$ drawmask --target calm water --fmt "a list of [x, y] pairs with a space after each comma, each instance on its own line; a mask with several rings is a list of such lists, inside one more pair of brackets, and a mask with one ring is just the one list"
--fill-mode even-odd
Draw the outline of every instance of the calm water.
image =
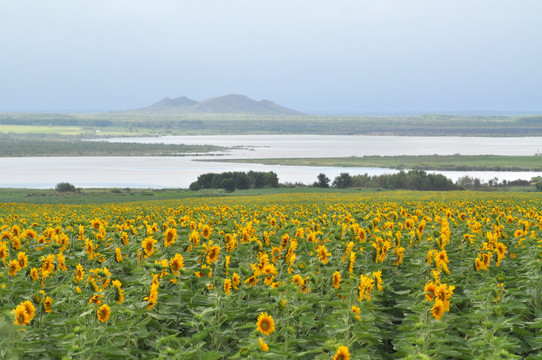
[[[137, 187], [152, 188], [175, 187], [187, 188], [201, 173], [232, 171], [274, 171], [278, 176], [280, 182], [301, 182], [307, 184], [313, 183], [319, 173], [324, 173], [331, 179], [341, 173], [378, 175], [397, 172], [390, 169], [280, 166], [270, 166], [254, 164], [236, 164], [196, 161], [204, 158], [217, 160], [217, 156], [181, 157], [59, 157], [37, 158], [0, 158], [0, 187], [52, 188], [59, 182], [67, 181], [79, 187]], [[451, 154], [458, 153], [466, 155], [486, 154], [507, 155], [532, 155], [542, 148], [542, 138], [473, 138], [451, 137], [326, 136], [259, 135], [255, 136], [194, 136], [128, 139], [113, 139], [109, 141], [128, 141], [218, 145], [223, 146], [244, 146], [250, 148], [231, 151], [223, 156], [227, 158], [333, 157], [373, 155], [396, 155]], [[495, 177], [501, 180], [529, 179], [542, 174], [533, 172], [438, 172], [454, 180], [462, 176], [467, 175], [486, 181]]]
[[231, 136], [173, 136], [149, 138], [118, 138], [108, 140], [115, 142], [130, 142], [176, 144], [187, 144], [192, 145], [205, 144], [230, 147], [237, 146], [246, 146], [252, 149], [232, 151], [230, 157], [249, 158], [322, 157], [338, 157], [376, 155], [430, 155], [434, 154], [443, 155], [459, 154], [466, 155], [533, 155], [542, 150], [542, 137], [503, 138], [473, 137], [425, 137], [369, 136], [281, 135], [233, 135]]

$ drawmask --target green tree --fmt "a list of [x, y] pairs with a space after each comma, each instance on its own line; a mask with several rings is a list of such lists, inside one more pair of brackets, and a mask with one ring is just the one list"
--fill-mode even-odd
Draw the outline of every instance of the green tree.
[[335, 178], [333, 182], [333, 186], [339, 188], [343, 189], [351, 186], [352, 184], [352, 178], [350, 174], [348, 173], [341, 173], [340, 175]]
[[314, 184], [315, 187], [325, 188], [329, 188], [330, 179], [325, 175], [326, 174], [321, 173], [317, 176], [317, 180]]

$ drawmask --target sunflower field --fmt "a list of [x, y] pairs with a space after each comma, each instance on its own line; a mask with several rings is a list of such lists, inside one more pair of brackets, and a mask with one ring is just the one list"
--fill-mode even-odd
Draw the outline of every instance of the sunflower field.
[[32, 205], [0, 203], [0, 358], [47, 359], [331, 359], [542, 359], [542, 196], [517, 193], [469, 193], [386, 192], [362, 194], [298, 194], [156, 201], [103, 205]]

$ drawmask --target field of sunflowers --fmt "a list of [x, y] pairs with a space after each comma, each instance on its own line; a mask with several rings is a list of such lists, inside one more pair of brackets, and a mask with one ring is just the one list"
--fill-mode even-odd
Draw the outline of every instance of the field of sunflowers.
[[430, 359], [542, 359], [542, 196], [523, 193], [467, 193], [384, 192], [360, 194], [308, 194], [207, 198], [100, 205], [32, 205], [0, 203], [0, 358], [52, 359], [260, 359]]

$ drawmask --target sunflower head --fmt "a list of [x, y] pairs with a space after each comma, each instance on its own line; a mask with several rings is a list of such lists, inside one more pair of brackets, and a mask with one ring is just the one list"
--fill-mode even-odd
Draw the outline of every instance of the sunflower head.
[[98, 320], [102, 322], [102, 323], [106, 321], [110, 318], [111, 312], [110, 307], [106, 304], [104, 304], [98, 309], [97, 314]]
[[444, 303], [439, 299], [437, 299], [434, 305], [431, 310], [431, 312], [433, 316], [436, 320], [440, 320], [442, 318], [444, 311]]
[[339, 289], [342, 279], [339, 271], [335, 271], [333, 274], [332, 280], [332, 284], [335, 289]]
[[15, 319], [14, 324], [17, 325], [27, 325], [30, 321], [30, 317], [27, 311], [25, 306], [23, 304], [19, 304], [15, 309], [13, 309]]
[[344, 346], [340, 346], [337, 351], [333, 358], [333, 360], [348, 360], [350, 359], [350, 355], [348, 347]]
[[269, 315], [266, 313], [260, 313], [257, 320], [257, 330], [261, 332], [261, 333], [265, 335], [269, 335], [275, 331], [275, 326], [274, 321], [271, 315]]
[[32, 302], [30, 300], [26, 300], [20, 305], [23, 305], [25, 308], [29, 317], [29, 322], [34, 318], [36, 309]]

